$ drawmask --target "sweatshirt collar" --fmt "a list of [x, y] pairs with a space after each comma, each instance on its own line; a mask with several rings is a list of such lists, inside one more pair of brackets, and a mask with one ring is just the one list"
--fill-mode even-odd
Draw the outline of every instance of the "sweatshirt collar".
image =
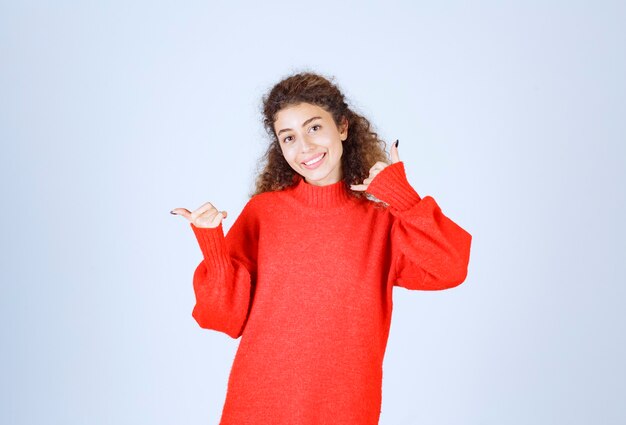
[[307, 206], [316, 207], [333, 207], [342, 206], [348, 203], [352, 197], [348, 192], [343, 179], [335, 183], [323, 186], [317, 186], [306, 182], [304, 178], [298, 174], [295, 178], [297, 183], [291, 188], [293, 196], [299, 201]]

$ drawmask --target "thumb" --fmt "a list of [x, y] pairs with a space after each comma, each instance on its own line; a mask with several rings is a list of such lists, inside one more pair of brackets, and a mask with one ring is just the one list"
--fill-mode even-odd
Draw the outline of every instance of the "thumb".
[[170, 211], [170, 213], [174, 215], [180, 215], [184, 217], [189, 220], [190, 220], [191, 216], [191, 212], [188, 210], [184, 208], [176, 208]]
[[397, 139], [395, 143], [392, 146], [390, 151], [392, 164], [395, 163], [400, 162], [400, 160], [398, 152], [398, 148], [399, 140]]

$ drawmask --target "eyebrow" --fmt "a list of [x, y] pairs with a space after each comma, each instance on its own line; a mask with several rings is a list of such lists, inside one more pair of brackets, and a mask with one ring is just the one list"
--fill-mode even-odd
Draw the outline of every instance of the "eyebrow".
[[[316, 119], [321, 119], [321, 117], [320, 116], [317, 116], [310, 118], [303, 122], [302, 127], [306, 126], [307, 124]], [[286, 129], [281, 129], [277, 134], [278, 137], [282, 132], [293, 130], [289, 128], [284, 128]]]

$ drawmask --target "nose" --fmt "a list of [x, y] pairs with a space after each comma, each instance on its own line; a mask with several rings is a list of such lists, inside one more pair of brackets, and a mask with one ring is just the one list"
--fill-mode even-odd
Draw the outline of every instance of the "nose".
[[301, 138], [302, 142], [302, 152], [307, 152], [315, 147], [314, 146], [314, 145], [308, 137], [309, 136], [305, 136]]

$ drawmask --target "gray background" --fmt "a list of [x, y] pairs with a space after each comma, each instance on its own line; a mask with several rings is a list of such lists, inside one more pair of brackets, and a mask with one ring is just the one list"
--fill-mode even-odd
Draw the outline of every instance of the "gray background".
[[469, 276], [461, 287], [437, 293], [394, 289], [394, 317], [385, 361], [381, 424], [621, 424], [626, 422], [624, 349], [625, 195], [626, 30], [624, 2], [539, 1], [527, 2], [298, 2], [2, 2], [0, 9], [0, 113], [2, 213], [0, 424], [217, 424], [238, 339], [199, 328], [190, 315], [193, 305], [192, 274], [202, 255], [186, 220], [168, 214], [174, 207], [196, 208], [208, 200], [229, 213], [224, 226], [228, 229], [247, 200], [257, 161], [266, 143], [259, 114], [261, 94], [292, 71], [311, 70], [335, 77], [356, 110], [369, 117], [384, 140], [400, 139], [399, 153], [414, 189], [437, 200], [444, 212], [473, 235]]

